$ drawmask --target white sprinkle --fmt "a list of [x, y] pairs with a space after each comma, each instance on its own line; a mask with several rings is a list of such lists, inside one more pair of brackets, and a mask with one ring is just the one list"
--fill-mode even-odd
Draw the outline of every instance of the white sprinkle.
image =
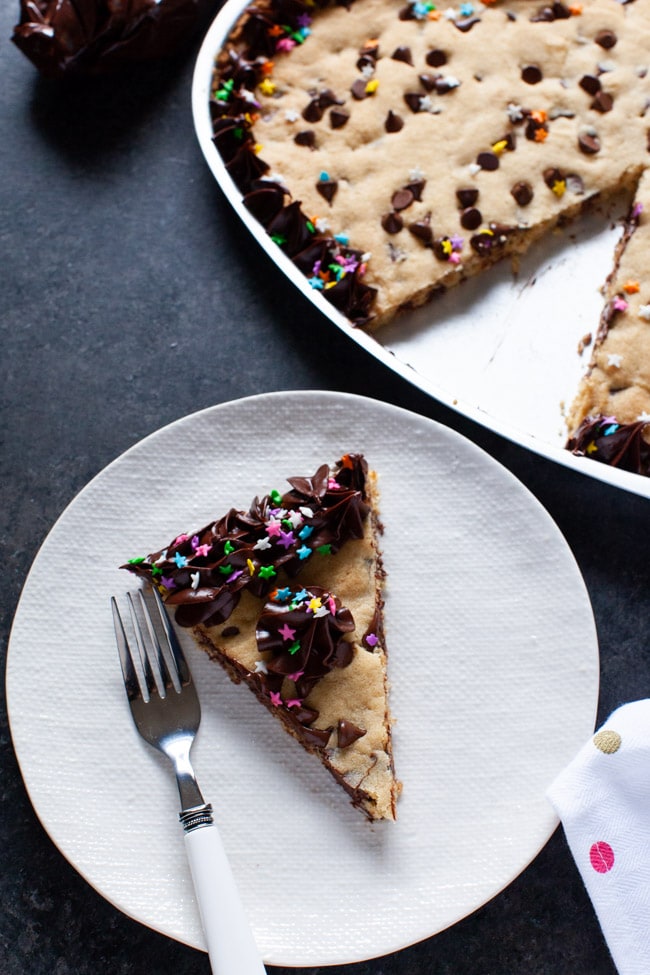
[[481, 171], [481, 166], [476, 163], [473, 163], [468, 166], [468, 169], [471, 175], [475, 175], [479, 172]]
[[299, 508], [300, 513], [302, 514], [304, 518], [313, 518], [314, 514], [312, 508], [305, 506]]
[[638, 313], [640, 318], [646, 321], [650, 322], [650, 304], [646, 304], [639, 307]]
[[329, 609], [325, 605], [321, 605], [314, 613], [314, 616], [318, 618], [322, 617], [329, 614]]
[[254, 550], [261, 551], [269, 549], [271, 547], [271, 543], [269, 538], [262, 538], [257, 541], [255, 545], [253, 546]]
[[198, 588], [200, 580], [200, 574], [198, 571], [190, 574], [192, 590], [196, 590]]
[[646, 423], [650, 421], [650, 416], [647, 412], [644, 411], [637, 417], [637, 421]]
[[167, 549], [165, 549], [161, 554], [159, 558], [153, 563], [157, 565], [160, 564], [166, 560], [167, 558]]
[[286, 121], [292, 123], [298, 121], [300, 116], [298, 112], [292, 109], [285, 111], [285, 117]]
[[329, 221], [325, 218], [318, 218], [315, 223], [316, 229], [321, 233], [326, 233], [330, 228]]
[[268, 674], [268, 670], [266, 664], [261, 660], [257, 660], [255, 663], [255, 673]]
[[608, 365], [615, 368], [619, 368], [622, 362], [622, 355], [613, 353], [608, 355]]
[[456, 11], [453, 7], [449, 7], [444, 13], [444, 17], [449, 20], [455, 20], [458, 16]]

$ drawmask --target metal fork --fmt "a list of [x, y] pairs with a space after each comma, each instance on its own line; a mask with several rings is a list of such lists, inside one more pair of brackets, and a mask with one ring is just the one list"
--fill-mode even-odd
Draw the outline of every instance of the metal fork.
[[135, 646], [130, 642], [115, 598], [111, 598], [116, 637], [126, 692], [134, 722], [139, 733], [150, 745], [164, 753], [173, 765], [179, 790], [181, 811], [179, 817], [184, 829], [185, 844], [213, 975], [265, 975], [265, 969], [254, 941], [218, 831], [213, 819], [211, 805], [203, 800], [190, 760], [190, 750], [200, 723], [200, 704], [188, 665], [159, 595], [155, 589], [151, 589], [160, 625], [155, 627], [141, 589], [127, 595]]

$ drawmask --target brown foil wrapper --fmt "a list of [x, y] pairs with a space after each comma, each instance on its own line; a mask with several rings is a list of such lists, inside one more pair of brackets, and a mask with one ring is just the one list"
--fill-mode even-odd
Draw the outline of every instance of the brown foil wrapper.
[[188, 41], [210, 8], [217, 5], [214, 0], [100, 0], [20, 0], [20, 22], [15, 26], [12, 40], [45, 76], [95, 75], [112, 72], [129, 63], [172, 56], [178, 53]]

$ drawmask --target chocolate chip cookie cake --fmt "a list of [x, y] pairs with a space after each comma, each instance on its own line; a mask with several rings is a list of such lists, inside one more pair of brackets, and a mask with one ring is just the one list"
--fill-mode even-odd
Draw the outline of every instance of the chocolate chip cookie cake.
[[199, 531], [179, 535], [163, 550], [130, 560], [124, 567], [158, 588], [179, 625], [191, 628], [197, 642], [211, 658], [221, 664], [234, 682], [246, 684], [260, 701], [309, 752], [316, 754], [359, 809], [371, 820], [393, 819], [401, 786], [394, 777], [383, 620], [383, 563], [377, 540], [381, 527], [378, 515], [376, 477], [361, 454], [346, 454], [333, 468], [324, 463], [313, 476], [288, 478], [290, 490], [282, 494], [276, 491], [255, 499], [248, 510], [232, 510]]
[[[210, 103], [215, 144], [250, 211], [317, 290], [357, 326], [374, 330], [501, 259], [523, 253], [535, 240], [577, 215], [591, 201], [627, 192], [631, 209], [606, 287], [606, 306], [592, 347], [593, 357], [568, 417], [569, 447], [577, 452], [627, 467], [643, 455], [650, 404], [648, 341], [650, 318], [650, 260], [646, 256], [648, 184], [642, 177], [650, 161], [650, 10], [645, 0], [583, 0], [573, 3], [532, 0], [339, 0], [260, 0], [246, 8], [217, 57]], [[627, 445], [623, 451], [603, 451], [600, 441], [614, 434]]]

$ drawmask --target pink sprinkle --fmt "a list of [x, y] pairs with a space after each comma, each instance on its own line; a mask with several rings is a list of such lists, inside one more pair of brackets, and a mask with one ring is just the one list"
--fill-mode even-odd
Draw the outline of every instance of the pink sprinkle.
[[328, 488], [329, 490], [333, 490], [340, 489], [340, 485], [338, 483], [334, 478], [330, 477], [328, 480]]
[[269, 537], [279, 536], [281, 532], [281, 522], [273, 519], [267, 523], [266, 528], [267, 533]]
[[336, 603], [333, 597], [331, 595], [328, 601], [328, 603], [329, 609], [331, 614], [334, 616], [336, 615]]
[[277, 42], [276, 47], [276, 51], [284, 51], [289, 52], [295, 45], [296, 47], [296, 42], [289, 38], [282, 38]]
[[286, 623], [277, 631], [284, 641], [294, 640], [295, 636], [296, 630], [291, 628]]
[[212, 548], [211, 544], [206, 543], [202, 545], [197, 545], [195, 548], [195, 552], [197, 556], [206, 557]]
[[172, 547], [179, 545], [188, 540], [189, 536], [186, 534], [180, 534], [174, 541], [172, 544]]
[[616, 311], [620, 311], [622, 312], [628, 310], [628, 303], [622, 298], [616, 297], [613, 303], [613, 307]]
[[299, 699], [290, 699], [285, 702], [287, 708], [294, 707], [301, 707], [302, 703], [303, 702]]
[[295, 683], [304, 675], [304, 670], [300, 670], [291, 674], [286, 674], [287, 678]]
[[644, 211], [644, 207], [642, 203], [641, 202], [637, 202], [634, 207], [633, 210], [633, 217], [637, 217]]
[[613, 867], [615, 859], [614, 853], [612, 847], [607, 843], [603, 841], [599, 841], [592, 845], [589, 852], [590, 863], [595, 871], [602, 874], [609, 872]]
[[455, 264], [459, 264], [461, 259], [459, 254], [455, 251], [450, 254], [448, 259], [449, 263]]
[[281, 696], [279, 692], [270, 692], [270, 698], [273, 706], [278, 707], [282, 704], [282, 700]]

